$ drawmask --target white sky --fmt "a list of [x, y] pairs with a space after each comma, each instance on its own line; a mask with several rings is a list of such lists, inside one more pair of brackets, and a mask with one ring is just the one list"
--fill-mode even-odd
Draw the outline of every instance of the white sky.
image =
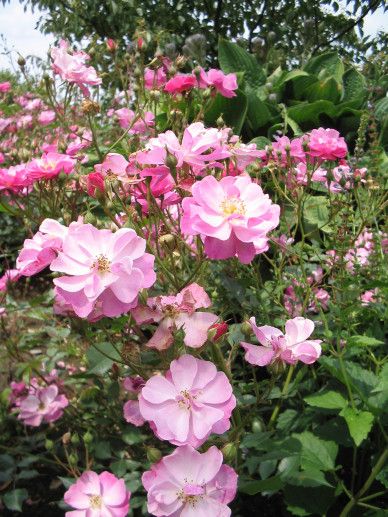
[[[14, 51], [12, 54], [15, 62], [17, 58], [16, 50], [20, 52], [23, 56], [30, 55], [34, 55], [45, 58], [48, 48], [53, 41], [53, 37], [49, 35], [42, 35], [36, 27], [39, 17], [39, 12], [31, 13], [30, 9], [25, 13], [22, 7], [17, 0], [12, 0], [6, 6], [0, 5], [0, 34], [4, 35], [7, 41], [8, 47]], [[388, 25], [388, 13], [383, 13], [382, 9], [378, 9], [373, 15], [366, 17], [364, 26], [365, 34], [375, 35], [380, 30], [385, 30]], [[0, 68], [10, 68], [9, 59], [5, 56], [0, 54]]]

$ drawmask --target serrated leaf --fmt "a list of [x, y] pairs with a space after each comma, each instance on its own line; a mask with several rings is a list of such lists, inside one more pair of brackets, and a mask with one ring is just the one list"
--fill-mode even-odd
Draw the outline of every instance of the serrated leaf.
[[22, 512], [22, 507], [23, 503], [28, 497], [28, 491], [23, 488], [21, 489], [15, 489], [11, 491], [4, 494], [3, 499], [4, 504], [7, 509], [14, 511]]
[[384, 342], [373, 337], [368, 336], [364, 335], [354, 335], [356, 336], [351, 336], [347, 341], [347, 345], [352, 346], [379, 346], [384, 344]]
[[329, 215], [328, 200], [325, 196], [314, 196], [307, 199], [304, 204], [303, 209], [303, 219], [306, 223], [310, 224], [327, 233], [331, 232], [328, 223], [329, 219]]
[[326, 479], [324, 474], [321, 470], [313, 469], [309, 469], [307, 470], [294, 472], [284, 477], [288, 484], [297, 486], [312, 487], [324, 486], [331, 487], [330, 483]]
[[357, 447], [361, 444], [364, 439], [366, 439], [373, 425], [374, 417], [372, 413], [366, 411], [362, 411], [348, 407], [343, 409], [340, 414], [345, 420], [348, 426], [350, 434], [352, 437]]
[[338, 392], [330, 390], [305, 397], [304, 400], [308, 405], [315, 407], [327, 409], [344, 409], [347, 405], [347, 400]]
[[335, 461], [338, 451], [338, 446], [335, 442], [331, 441], [322, 440], [312, 433], [307, 431], [302, 433], [292, 435], [295, 439], [299, 440], [302, 446], [301, 453], [301, 466], [303, 470], [318, 470], [327, 471], [334, 470], [335, 466]]

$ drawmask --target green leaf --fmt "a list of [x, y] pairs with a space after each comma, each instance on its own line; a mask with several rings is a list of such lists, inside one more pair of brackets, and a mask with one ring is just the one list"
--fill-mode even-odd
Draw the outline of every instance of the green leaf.
[[301, 466], [303, 470], [318, 470], [327, 471], [334, 470], [335, 466], [335, 461], [338, 451], [338, 446], [335, 442], [323, 440], [310, 432], [307, 431], [300, 434], [293, 434], [292, 436], [298, 440], [299, 440], [302, 446], [301, 455]]
[[327, 511], [334, 501], [335, 498], [334, 489], [329, 487], [324, 486], [308, 488], [306, 487], [297, 487], [289, 484], [284, 491], [285, 501], [287, 505], [287, 509], [294, 515], [305, 516], [313, 514], [315, 516], [323, 516], [327, 514]]
[[375, 107], [374, 114], [376, 117], [380, 122], [384, 120], [384, 119], [388, 117], [388, 97], [383, 97], [385, 98], [380, 99], [376, 102]]
[[263, 480], [245, 481], [241, 481], [239, 484], [239, 491], [249, 495], [254, 495], [260, 492], [269, 491], [277, 491], [283, 487], [285, 483], [279, 476], [275, 476]]
[[309, 76], [309, 73], [303, 70], [297, 69], [295, 69], [287, 73], [282, 77], [280, 79], [278, 83], [276, 83], [276, 86], [279, 86], [291, 80], [293, 80], [300, 77], [305, 77]]
[[318, 80], [314, 83], [307, 87], [305, 91], [306, 98], [311, 102], [322, 100], [327, 100], [336, 103], [339, 101], [342, 93], [342, 84], [337, 81], [334, 77], [329, 77], [321, 80]]
[[348, 69], [343, 76], [343, 84], [344, 86], [342, 102], [356, 101], [360, 101], [357, 107], [361, 106], [366, 95], [366, 82], [364, 76], [358, 72], [354, 67]]
[[288, 115], [299, 124], [304, 122], [308, 122], [309, 124], [319, 126], [321, 123], [320, 117], [322, 114], [329, 117], [333, 119], [337, 116], [337, 110], [334, 104], [327, 100], [319, 100], [314, 102], [310, 103], [305, 102], [288, 108]]
[[366, 439], [373, 425], [374, 417], [372, 413], [366, 411], [362, 411], [348, 407], [342, 410], [340, 414], [345, 420], [348, 426], [350, 434], [352, 437], [357, 447], [361, 444], [364, 439]]
[[90, 368], [88, 372], [90, 374], [102, 375], [108, 371], [111, 367], [115, 360], [121, 360], [120, 356], [110, 343], [106, 342], [102, 342], [90, 347], [87, 352], [87, 357], [89, 364]]
[[314, 395], [310, 395], [304, 398], [304, 401], [309, 405], [315, 407], [327, 409], [344, 409], [347, 405], [347, 400], [339, 392], [328, 390]]
[[23, 503], [28, 497], [28, 491], [23, 488], [21, 489], [16, 489], [6, 493], [3, 497], [3, 502], [7, 509], [14, 511], [22, 512], [22, 507]]
[[344, 73], [344, 66], [342, 61], [337, 52], [328, 52], [315, 57], [314, 57], [305, 65], [304, 70], [319, 77], [320, 79], [326, 77], [333, 76], [337, 81], [341, 81]]
[[255, 57], [244, 49], [235, 43], [230, 42], [221, 38], [218, 45], [218, 59], [222, 70], [227, 73], [238, 72], [244, 72], [244, 78], [251, 88], [255, 88], [265, 83], [266, 77], [264, 71], [257, 61]]
[[239, 134], [245, 120], [248, 108], [248, 101], [246, 95], [239, 89], [237, 92], [237, 96], [230, 99], [223, 97], [219, 94], [217, 94], [213, 101], [207, 109], [204, 115], [205, 123], [210, 126], [216, 124], [217, 119], [221, 116], [227, 125], [233, 128], [233, 131], [237, 134]]
[[329, 217], [328, 200], [325, 196], [314, 196], [310, 197], [305, 201], [303, 209], [303, 218], [304, 222], [310, 224], [327, 233], [330, 233], [331, 229], [328, 224]]
[[368, 336], [364, 335], [355, 335], [350, 337], [347, 341], [347, 345], [350, 346], [373, 346], [371, 347], [379, 346], [384, 344], [384, 342], [373, 337]]
[[331, 487], [330, 483], [326, 479], [324, 474], [321, 470], [313, 469], [309, 469], [307, 470], [294, 472], [284, 478], [287, 483], [292, 485], [309, 487], [326, 486]]
[[271, 114], [268, 108], [264, 102], [258, 97], [256, 93], [252, 90], [247, 89], [248, 108], [247, 113], [247, 121], [249, 125], [252, 132], [256, 133], [259, 129], [267, 124], [271, 118]]
[[271, 143], [269, 139], [263, 136], [258, 136], [250, 141], [249, 143], [253, 143], [256, 144], [258, 150], [259, 149], [265, 149], [265, 147]]

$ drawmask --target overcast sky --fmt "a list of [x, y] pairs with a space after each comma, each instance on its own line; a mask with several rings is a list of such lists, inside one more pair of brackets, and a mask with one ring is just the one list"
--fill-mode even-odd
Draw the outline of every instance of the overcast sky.
[[[16, 0], [12, 0], [5, 6], [0, 5], [0, 34], [3, 34], [6, 39], [9, 48], [15, 51], [19, 51], [23, 55], [36, 55], [40, 57], [45, 57], [48, 49], [53, 40], [52, 36], [47, 36], [40, 33], [36, 28], [39, 17], [38, 11], [33, 14], [29, 10], [25, 13], [22, 6]], [[365, 33], [373, 35], [382, 30], [388, 26], [388, 13], [383, 13], [382, 9], [378, 9], [372, 16], [367, 16], [365, 20]], [[0, 69], [10, 67], [8, 58], [4, 55], [0, 55]], [[17, 53], [13, 51], [13, 57], [16, 62], [17, 57]]]

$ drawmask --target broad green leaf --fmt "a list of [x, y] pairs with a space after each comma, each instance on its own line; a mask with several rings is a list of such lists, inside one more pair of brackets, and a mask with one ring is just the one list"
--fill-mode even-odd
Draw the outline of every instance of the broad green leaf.
[[237, 92], [237, 96], [230, 99], [223, 97], [218, 93], [210, 105], [206, 110], [204, 115], [205, 123], [210, 126], [216, 124], [217, 119], [221, 116], [227, 125], [233, 128], [233, 131], [237, 134], [239, 134], [246, 118], [248, 107], [248, 101], [246, 95], [239, 89]]
[[338, 451], [338, 446], [335, 442], [323, 440], [308, 431], [298, 434], [291, 435], [298, 440], [299, 440], [302, 446], [301, 453], [301, 466], [303, 470], [318, 470], [327, 471], [334, 470], [335, 466], [335, 461]]
[[297, 486], [311, 487], [326, 486], [331, 487], [330, 483], [326, 479], [324, 474], [321, 470], [313, 469], [306, 470], [294, 472], [287, 476], [282, 478], [289, 484]]
[[360, 107], [365, 97], [367, 92], [366, 87], [366, 82], [364, 76], [353, 67], [348, 69], [343, 76], [343, 84], [344, 86], [342, 102], [347, 102], [356, 100], [360, 102], [358, 107]]
[[269, 491], [277, 491], [284, 486], [284, 481], [278, 476], [273, 476], [275, 477], [268, 478], [264, 480], [242, 481], [239, 484], [239, 491], [249, 495], [254, 495], [260, 492]]
[[331, 230], [328, 224], [329, 216], [328, 201], [327, 197], [323, 196], [314, 196], [308, 198], [305, 202], [303, 208], [303, 219], [306, 223], [310, 224], [327, 233], [329, 233]]
[[305, 516], [313, 514], [315, 516], [323, 516], [327, 514], [327, 511], [334, 501], [335, 498], [334, 489], [326, 486], [314, 487], [299, 487], [291, 485], [287, 485], [284, 491], [285, 501], [287, 505], [287, 509], [294, 515]]
[[348, 426], [350, 434], [352, 437], [357, 447], [361, 444], [364, 439], [366, 439], [373, 425], [374, 417], [372, 413], [366, 411], [362, 411], [348, 407], [342, 410], [340, 414], [345, 420]]
[[276, 85], [277, 86], [300, 77], [305, 77], [309, 76], [309, 73], [303, 70], [297, 69], [295, 69], [287, 73], [282, 77], [281, 77], [279, 81]]
[[388, 97], [383, 97], [385, 98], [380, 99], [376, 102], [375, 107], [374, 114], [379, 121], [382, 121], [388, 117]]
[[333, 76], [337, 81], [341, 81], [344, 73], [344, 66], [342, 61], [337, 52], [328, 52], [312, 58], [309, 62], [305, 65], [304, 70], [321, 78], [325, 78], [331, 76]]
[[305, 397], [304, 400], [308, 405], [315, 407], [327, 409], [344, 409], [347, 405], [347, 400], [343, 397], [341, 393], [334, 391], [328, 390], [330, 391], [326, 391]]
[[333, 119], [336, 118], [338, 111], [333, 103], [327, 100], [320, 100], [310, 103], [304, 102], [294, 106], [288, 107], [288, 115], [299, 124], [306, 122], [319, 126], [321, 123], [320, 117], [322, 114], [329, 117]]
[[350, 337], [347, 341], [347, 345], [350, 346], [373, 346], [371, 347], [379, 346], [384, 344], [384, 342], [373, 337], [368, 336], [364, 335], [355, 335]]
[[248, 102], [247, 119], [248, 124], [252, 132], [255, 133], [262, 127], [266, 125], [271, 119], [271, 114], [266, 104], [261, 100], [259, 98], [253, 90], [247, 89], [247, 98]]
[[265, 83], [266, 77], [264, 71], [257, 61], [255, 57], [244, 49], [235, 43], [230, 42], [221, 38], [218, 45], [218, 59], [222, 70], [227, 73], [236, 72], [244, 72], [244, 76], [247, 83], [251, 88], [255, 88]]
[[337, 81], [334, 77], [328, 77], [317, 81], [306, 88], [305, 93], [306, 98], [311, 102], [322, 100], [327, 100], [336, 103], [340, 100], [342, 92], [342, 84]]
[[15, 489], [4, 494], [3, 499], [4, 504], [8, 510], [21, 512], [23, 503], [28, 497], [28, 491], [23, 488], [21, 489]]
[[265, 149], [265, 147], [271, 143], [269, 139], [263, 136], [259, 136], [251, 140], [249, 143], [253, 143], [256, 144], [257, 148], [260, 149]]
[[87, 357], [89, 364], [90, 369], [89, 369], [88, 373], [98, 375], [102, 375], [108, 371], [111, 367], [115, 360], [121, 360], [120, 356], [115, 349], [110, 343], [104, 342], [99, 343], [95, 346], [91, 345], [87, 352]]

